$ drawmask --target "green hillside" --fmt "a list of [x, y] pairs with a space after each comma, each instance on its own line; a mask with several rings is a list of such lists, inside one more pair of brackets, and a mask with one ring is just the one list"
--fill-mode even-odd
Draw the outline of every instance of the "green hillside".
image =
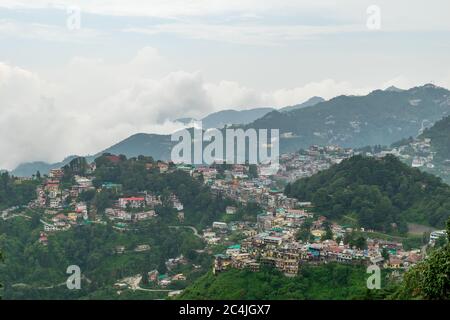
[[368, 145], [388, 145], [404, 138], [417, 135], [422, 127], [423, 122], [432, 123], [439, 120], [444, 116], [450, 114], [449, 90], [429, 84], [401, 91], [384, 90], [376, 90], [365, 96], [339, 96], [327, 101], [321, 102], [313, 106], [294, 110], [289, 112], [272, 112], [246, 126], [256, 128], [276, 128], [282, 132], [290, 132], [296, 137], [281, 140], [281, 152], [297, 150], [313, 144], [325, 145], [330, 144], [336, 144], [346, 147], [360, 147]]
[[328, 217], [337, 219], [347, 215], [355, 216], [360, 226], [387, 232], [406, 233], [406, 222], [414, 222], [439, 227], [444, 226], [450, 214], [450, 187], [436, 177], [405, 165], [393, 156], [387, 156], [382, 159], [355, 156], [313, 176], [299, 180], [287, 186], [285, 191], [288, 196], [292, 196], [304, 201], [312, 201], [319, 211]]
[[419, 136], [419, 138], [427, 138], [431, 139], [431, 145], [432, 151], [436, 152], [436, 161], [443, 161], [450, 160], [450, 116], [449, 116], [435, 123], [432, 127], [425, 130], [422, 135]]
[[344, 300], [368, 298], [366, 285], [367, 277], [364, 267], [338, 264], [333, 263], [319, 266], [306, 266], [302, 268], [299, 275], [294, 277], [287, 277], [275, 270], [264, 270], [257, 272], [233, 269], [214, 275], [210, 272], [197, 280], [182, 293], [179, 299], [220, 300], [234, 300], [238, 299], [249, 300], [272, 300], [279, 299], [288, 300], [292, 299], [301, 300], [314, 300], [325, 299]]

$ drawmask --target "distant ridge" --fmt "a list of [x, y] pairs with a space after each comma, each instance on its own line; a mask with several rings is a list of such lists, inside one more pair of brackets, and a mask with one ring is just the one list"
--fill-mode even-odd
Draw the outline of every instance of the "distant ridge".
[[[224, 110], [212, 113], [201, 119], [203, 128], [205, 129], [214, 128], [222, 128], [226, 125], [244, 125], [250, 123], [255, 120], [274, 110], [274, 108], [267, 107], [257, 108], [243, 110], [232, 110], [234, 109]], [[174, 120], [187, 125], [197, 120], [193, 118], [182, 118]]]
[[307, 107], [313, 106], [321, 102], [323, 102], [326, 100], [322, 98], [317, 96], [313, 96], [315, 97], [312, 97], [306, 101], [302, 103], [297, 105], [289, 106], [279, 109], [280, 112], [286, 112], [290, 111]]
[[[432, 84], [428, 84], [405, 90], [376, 90], [365, 96], [348, 96], [342, 95], [326, 101], [320, 102], [315, 105], [284, 112], [277, 111], [271, 108], [260, 108], [241, 111], [227, 110], [209, 115], [204, 123], [204, 128], [208, 128], [213, 124], [220, 128], [222, 124], [232, 123], [223, 114], [233, 115], [238, 114], [243, 124], [249, 119], [243, 116], [250, 110], [253, 116], [258, 112], [264, 114], [252, 122], [241, 126], [245, 128], [279, 129], [281, 134], [280, 153], [296, 151], [314, 144], [321, 145], [337, 144], [346, 147], [362, 147], [368, 145], [388, 145], [406, 138], [418, 136], [424, 122], [432, 124], [446, 116], [450, 115], [450, 91]], [[169, 159], [172, 143], [169, 135], [137, 133], [88, 158], [89, 161], [104, 152], [123, 154], [128, 157], [140, 155], [140, 154], [163, 160]], [[18, 176], [30, 176], [38, 170], [43, 174], [52, 168], [57, 168], [69, 162], [65, 160], [55, 164], [36, 162], [20, 164], [12, 173]], [[282, 138], [285, 133], [291, 138]]]

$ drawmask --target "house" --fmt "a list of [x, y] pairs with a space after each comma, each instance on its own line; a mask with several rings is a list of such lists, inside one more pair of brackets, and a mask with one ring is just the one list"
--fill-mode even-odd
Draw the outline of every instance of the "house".
[[58, 180], [62, 178], [64, 174], [64, 171], [61, 169], [51, 169], [49, 173], [49, 178], [55, 179], [59, 179]]
[[65, 226], [66, 222], [69, 219], [63, 214], [59, 214], [52, 218], [52, 220], [56, 226]]
[[179, 211], [182, 211], [184, 209], [183, 205], [180, 201], [176, 200], [174, 201], [173, 202], [173, 207]]
[[164, 173], [168, 171], [169, 167], [169, 165], [167, 163], [163, 162], [158, 162], [157, 166], [158, 166], [160, 173]]
[[148, 210], [150, 211], [136, 213], [134, 216], [135, 220], [138, 221], [145, 220], [150, 218], [156, 216], [156, 212], [153, 210]]
[[115, 248], [115, 252], [118, 254], [123, 254], [125, 251], [125, 246], [116, 246]]
[[224, 230], [228, 228], [227, 223], [221, 222], [213, 222], [213, 223], [212, 227], [217, 229], [221, 229]]
[[388, 261], [385, 266], [386, 267], [393, 269], [397, 269], [402, 267], [402, 260], [394, 256], [390, 256]]
[[44, 231], [49, 232], [57, 231], [58, 229], [55, 225], [45, 224], [44, 227]]
[[124, 209], [127, 208], [127, 204], [128, 205], [132, 208], [139, 208], [144, 206], [145, 202], [145, 198], [143, 197], [129, 197], [125, 198], [119, 198], [118, 203], [119, 206]]
[[158, 278], [158, 283], [161, 287], [165, 287], [171, 284], [171, 280], [167, 275], [163, 274], [164, 275], [159, 275]]
[[168, 297], [173, 297], [179, 295], [184, 291], [182, 290], [173, 290], [175, 291], [171, 291], [168, 293]]
[[110, 162], [114, 164], [118, 164], [121, 160], [119, 156], [115, 155], [109, 155], [105, 156], [106, 159], [110, 161]]
[[184, 281], [186, 280], [186, 276], [182, 274], [177, 274], [173, 276], [172, 276], [171, 280], [174, 281]]
[[75, 212], [70, 212], [67, 217], [69, 221], [76, 222], [77, 218], [78, 218], [78, 214]]
[[144, 252], [150, 250], [150, 245], [146, 244], [141, 244], [143, 245], [139, 245], [133, 250], [136, 252]]
[[431, 232], [430, 237], [429, 244], [434, 244], [436, 240], [440, 238], [441, 237], [447, 236], [446, 230], [439, 230]]
[[218, 255], [215, 255], [213, 270], [213, 274], [226, 270], [230, 266], [232, 261], [230, 257], [230, 256], [225, 255], [221, 254], [216, 254]]
[[51, 198], [49, 202], [49, 207], [52, 208], [60, 208], [61, 204], [61, 200], [58, 198]]
[[39, 239], [39, 243], [45, 246], [48, 244], [48, 238], [46, 233], [42, 232], [41, 231]]
[[114, 183], [108, 182], [106, 182], [102, 184], [102, 189], [112, 190], [112, 191], [116, 192], [120, 192], [122, 190], [122, 186], [123, 185]]
[[226, 209], [226, 214], [230, 215], [234, 215], [235, 214], [237, 210], [236, 207], [231, 206], [227, 206]]
[[159, 272], [157, 270], [153, 270], [153, 271], [148, 272], [148, 275], [149, 281], [154, 282], [156, 282], [157, 281], [159, 276]]

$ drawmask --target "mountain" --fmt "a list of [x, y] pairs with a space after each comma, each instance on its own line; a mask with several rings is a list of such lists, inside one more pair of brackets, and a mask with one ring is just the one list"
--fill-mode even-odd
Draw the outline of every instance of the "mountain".
[[38, 171], [42, 174], [48, 174], [51, 169], [60, 168], [67, 164], [72, 160], [78, 157], [74, 155], [72, 156], [66, 157], [63, 161], [55, 163], [49, 163], [41, 161], [29, 162], [19, 164], [15, 169], [11, 171], [11, 175], [22, 177], [30, 177]]
[[[220, 111], [209, 115], [202, 119], [204, 128], [215, 127], [222, 127], [228, 123], [241, 123], [242, 128], [280, 129], [281, 138], [280, 143], [280, 153], [296, 151], [314, 144], [323, 145], [336, 144], [346, 147], [361, 147], [369, 145], [389, 145], [402, 139], [418, 135], [426, 125], [432, 124], [450, 113], [450, 92], [442, 88], [430, 84], [406, 90], [377, 90], [365, 96], [339, 96], [327, 101], [323, 101], [311, 106], [282, 112], [269, 108], [259, 108], [241, 111], [231, 110]], [[87, 159], [91, 161], [97, 156], [105, 152], [130, 156], [144, 155], [163, 160], [169, 159], [171, 147], [170, 135], [164, 135], [137, 133]], [[50, 164], [39, 162], [21, 164], [12, 173], [18, 176], [29, 176], [39, 170], [44, 174], [49, 170], [68, 163], [71, 159], [55, 164]], [[190, 119], [180, 119], [191, 123]]]
[[450, 115], [437, 122], [430, 128], [425, 129], [423, 133], [418, 137], [426, 140], [426, 138], [430, 139], [431, 147], [431, 151], [435, 152], [435, 157], [437, 161], [445, 161], [450, 160]]
[[286, 112], [273, 111], [245, 126], [246, 128], [277, 129], [288, 138], [282, 138], [280, 144], [281, 148], [280, 152], [288, 152], [307, 147], [313, 144], [323, 145], [336, 144], [346, 147], [361, 147], [367, 145], [388, 145], [405, 137], [417, 136], [425, 123], [434, 123], [450, 113], [450, 92], [446, 89], [429, 84], [422, 86], [400, 91], [390, 91], [376, 90], [365, 96], [339, 96], [327, 101], [321, 102], [311, 107], [307, 107]]
[[442, 178], [445, 182], [450, 183], [450, 115], [434, 123], [430, 128], [424, 128], [423, 132], [418, 136], [414, 138], [412, 137], [406, 138], [392, 144], [390, 148], [395, 148], [398, 155], [404, 162], [414, 167], [418, 167], [423, 171], [433, 174]]
[[394, 86], [391, 86], [387, 88], [386, 87], [385, 91], [398, 92], [400, 92], [404, 90]]
[[[274, 108], [265, 107], [261, 108], [256, 108], [245, 110], [224, 110], [212, 113], [201, 119], [202, 123], [204, 129], [213, 128], [222, 128], [226, 125], [234, 124], [237, 125], [244, 125], [250, 123], [255, 120], [261, 117], [270, 112], [275, 110]], [[196, 120], [192, 118], [182, 118], [175, 120], [186, 125]]]
[[288, 196], [295, 197], [302, 201], [311, 201], [321, 213], [333, 219], [341, 219], [347, 216], [355, 220], [360, 226], [385, 232], [394, 232], [405, 233], [407, 229], [406, 223], [411, 222], [438, 227], [443, 227], [450, 216], [450, 186], [444, 183], [437, 177], [408, 166], [392, 155], [379, 159], [360, 156], [355, 156], [316, 174], [310, 177], [298, 180], [292, 184], [287, 185], [285, 192]]
[[[128, 157], [135, 157], [139, 155], [151, 156], [155, 159], [160, 160], [169, 160], [171, 151], [173, 144], [170, 140], [170, 135], [147, 134], [143, 133], [137, 133], [117, 143], [112, 146], [97, 153], [91, 156], [86, 156], [86, 161], [91, 162], [104, 153], [109, 153], [118, 155], [122, 154]], [[55, 163], [37, 162], [30, 162], [21, 164], [11, 172], [12, 175], [17, 176], [31, 176], [38, 171], [42, 174], [48, 174], [51, 169], [59, 168], [67, 164], [78, 156], [70, 156], [60, 162]]]
[[128, 157], [136, 157], [140, 155], [151, 156], [157, 160], [169, 160], [173, 144], [170, 139], [170, 135], [147, 134], [143, 133], [139, 133], [133, 135], [106, 149], [98, 153], [93, 157], [94, 159], [104, 153], [109, 153], [118, 155], [122, 154]]
[[320, 97], [315, 96], [313, 97], [312, 97], [306, 101], [300, 104], [292, 106], [288, 106], [280, 109], [277, 111], [284, 112], [285, 112], [303, 108], [313, 106], [321, 102], [323, 102], [326, 100]]

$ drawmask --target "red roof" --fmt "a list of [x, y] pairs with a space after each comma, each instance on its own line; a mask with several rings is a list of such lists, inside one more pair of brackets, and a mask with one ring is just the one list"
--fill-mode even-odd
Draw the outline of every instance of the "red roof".
[[110, 161], [114, 163], [116, 163], [120, 162], [120, 157], [115, 155], [110, 155], [105, 157]]

